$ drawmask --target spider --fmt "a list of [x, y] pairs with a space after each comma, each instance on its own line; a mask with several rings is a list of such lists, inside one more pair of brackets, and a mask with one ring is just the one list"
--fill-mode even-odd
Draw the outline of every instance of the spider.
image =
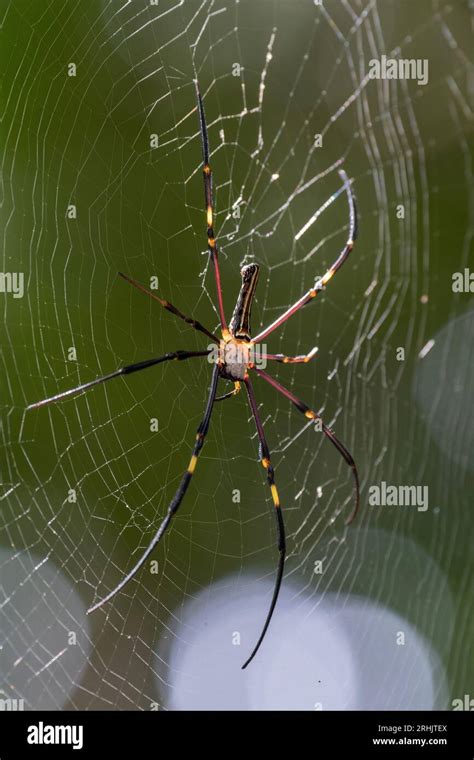
[[[230, 322], [226, 322], [221, 284], [216, 237], [214, 230], [214, 208], [212, 172], [209, 161], [209, 140], [204, 108], [197, 80], [195, 80], [197, 107], [202, 148], [204, 191], [207, 220], [207, 246], [214, 273], [221, 332], [220, 338], [195, 319], [184, 314], [167, 300], [161, 298], [138, 282], [120, 272], [120, 276], [131, 285], [156, 301], [164, 308], [212, 340], [211, 347], [201, 351], [177, 350], [155, 358], [124, 366], [111, 373], [27, 406], [29, 411], [70, 397], [117, 377], [131, 374], [166, 361], [182, 361], [197, 357], [206, 358], [214, 365], [204, 415], [198, 428], [189, 464], [171, 501], [167, 513], [143, 554], [129, 572], [111, 592], [87, 610], [88, 614], [98, 609], [115, 597], [136, 574], [156, 547], [180, 507], [193, 475], [210, 426], [211, 416], [215, 402], [235, 396], [244, 384], [259, 440], [259, 458], [266, 472], [266, 478], [272, 497], [277, 527], [277, 542], [279, 557], [273, 594], [261, 633], [250, 655], [242, 666], [244, 670], [254, 658], [264, 639], [276, 605], [282, 581], [286, 551], [285, 526], [270, 453], [250, 377], [251, 372], [270, 385], [294, 405], [306, 418], [318, 421], [323, 432], [351, 468], [355, 487], [355, 505], [345, 524], [350, 524], [358, 511], [360, 501], [358, 472], [351, 454], [317, 413], [261, 368], [258, 362], [253, 360], [255, 347], [300, 309], [311, 301], [321, 292], [347, 259], [353, 248], [357, 233], [357, 213], [355, 199], [346, 173], [341, 168], [339, 172], [349, 205], [349, 232], [347, 242], [334, 262], [322, 277], [317, 278], [313, 286], [268, 326], [252, 338], [250, 327], [251, 308], [259, 274], [259, 266], [255, 262], [241, 268], [242, 283]], [[313, 358], [317, 350], [315, 348], [305, 355], [291, 356], [264, 353], [260, 354], [261, 359], [288, 364], [307, 363]], [[217, 397], [218, 379], [230, 380], [234, 385], [233, 390]]]

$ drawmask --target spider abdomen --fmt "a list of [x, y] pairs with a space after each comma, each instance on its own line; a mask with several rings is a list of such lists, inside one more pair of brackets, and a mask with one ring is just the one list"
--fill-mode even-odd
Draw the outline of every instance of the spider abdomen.
[[249, 367], [250, 359], [251, 343], [232, 338], [226, 341], [222, 339], [219, 349], [219, 356], [218, 363], [220, 367], [220, 373], [223, 378], [235, 381], [243, 380]]

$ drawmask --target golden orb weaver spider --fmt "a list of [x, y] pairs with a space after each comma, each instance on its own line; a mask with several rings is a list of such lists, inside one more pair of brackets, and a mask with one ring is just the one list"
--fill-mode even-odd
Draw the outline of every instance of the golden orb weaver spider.
[[[251, 308], [260, 268], [257, 264], [246, 265], [241, 269], [242, 284], [230, 323], [226, 323], [218, 260], [218, 251], [213, 224], [214, 207], [212, 173], [209, 161], [209, 147], [207, 127], [202, 99], [197, 80], [195, 82], [202, 148], [205, 203], [206, 208], [208, 249], [214, 273], [222, 338], [218, 337], [193, 318], [185, 315], [168, 301], [161, 298], [130, 277], [119, 273], [123, 279], [158, 302], [163, 307], [207, 336], [217, 348], [209, 393], [204, 415], [198, 428], [190, 461], [162, 522], [142, 556], [129, 572], [110, 593], [87, 610], [88, 614], [101, 607], [123, 589], [143, 565], [161, 539], [181, 504], [195, 470], [209, 427], [214, 403], [232, 396], [239, 392], [243, 381], [259, 439], [259, 456], [265, 470], [272, 497], [277, 523], [279, 559], [273, 595], [263, 628], [255, 646], [242, 667], [246, 668], [256, 654], [265, 636], [275, 608], [282, 580], [286, 550], [285, 527], [269, 449], [260, 417], [249, 373], [253, 371], [280, 393], [308, 418], [319, 421], [322, 430], [352, 469], [355, 486], [355, 505], [345, 524], [351, 523], [358, 511], [360, 499], [358, 473], [352, 456], [330, 428], [326, 426], [319, 415], [252, 361], [252, 350], [266, 337], [319, 294], [346, 260], [353, 248], [357, 235], [357, 213], [355, 199], [346, 173], [341, 169], [339, 174], [344, 184], [349, 206], [349, 234], [346, 244], [334, 262], [322, 277], [288, 309], [255, 337], [251, 338], [250, 327]], [[201, 351], [180, 350], [167, 353], [162, 356], [122, 367], [111, 373], [28, 406], [28, 410], [41, 407], [77, 394], [116, 377], [130, 374], [166, 361], [175, 360], [180, 361], [195, 357], [209, 357], [213, 350], [209, 349]], [[286, 363], [307, 363], [316, 354], [315, 348], [307, 354], [293, 357], [280, 354], [261, 353], [262, 359]], [[234, 390], [216, 398], [219, 378], [234, 382]]]

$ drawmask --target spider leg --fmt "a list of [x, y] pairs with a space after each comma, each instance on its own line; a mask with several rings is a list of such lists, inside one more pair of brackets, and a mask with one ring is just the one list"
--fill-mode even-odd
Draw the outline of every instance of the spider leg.
[[240, 392], [241, 388], [241, 385], [239, 381], [235, 381], [237, 382], [234, 382], [234, 389], [223, 395], [216, 398], [215, 400], [216, 402], [225, 400], [226, 399], [232, 397], [236, 395]]
[[124, 577], [114, 589], [102, 599], [87, 610], [88, 615], [99, 608], [112, 599], [135, 575], [145, 562], [159, 542], [177, 511], [187, 490], [196, 466], [199, 454], [203, 446], [209, 428], [211, 416], [216, 394], [220, 368], [216, 365], [213, 371], [209, 393], [204, 415], [198, 428], [191, 458], [187, 469], [183, 475], [181, 481], [169, 506], [167, 514], [144, 552], [138, 561], [128, 574]]
[[286, 549], [285, 529], [281, 507], [278, 493], [274, 478], [274, 470], [271, 462], [269, 449], [266, 440], [262, 423], [259, 415], [256, 401], [250, 379], [246, 376], [244, 380], [250, 405], [256, 426], [260, 444], [260, 453], [262, 464], [266, 470], [267, 474], [267, 482], [270, 487], [274, 505], [277, 523], [279, 559], [273, 594], [268, 613], [260, 636], [251, 654], [242, 667], [243, 670], [248, 666], [256, 654], [265, 636], [275, 608], [279, 593], [282, 581]]
[[151, 291], [137, 281], [121, 272], [118, 272], [119, 276], [123, 278], [127, 282], [140, 291], [144, 293], [159, 303], [166, 309], [190, 325], [195, 329], [203, 333], [215, 342], [219, 342], [219, 339], [198, 321], [191, 317], [185, 315], [167, 300], [162, 299], [156, 294]]
[[346, 521], [346, 525], [352, 523], [359, 509], [360, 501], [360, 494], [359, 479], [358, 472], [353, 457], [331, 429], [325, 425], [320, 415], [312, 410], [304, 403], [275, 379], [262, 370], [255, 368], [256, 373], [260, 376], [294, 404], [297, 409], [309, 419], [318, 419], [321, 423], [323, 432], [339, 452], [347, 463], [351, 468], [353, 475], [355, 487], [355, 506]]
[[111, 373], [88, 382], [40, 401], [31, 404], [26, 407], [27, 411], [32, 409], [41, 407], [67, 398], [88, 390], [93, 387], [119, 376], [131, 374], [136, 372], [166, 361], [175, 360], [179, 361], [194, 357], [201, 357], [209, 355], [210, 351], [190, 351], [178, 350], [178, 351], [166, 353], [165, 355], [155, 358], [124, 366]]
[[350, 182], [344, 170], [340, 169], [339, 174], [344, 183], [349, 207], [349, 232], [346, 244], [337, 258], [331, 266], [321, 278], [317, 279], [313, 287], [309, 290], [272, 323], [268, 327], [263, 329], [253, 340], [256, 343], [260, 342], [288, 319], [302, 307], [308, 303], [319, 294], [334, 275], [342, 266], [353, 249], [357, 234], [358, 229], [356, 201], [351, 188]]
[[262, 354], [261, 357], [264, 360], [272, 360], [287, 364], [288, 363], [308, 363], [315, 356], [318, 351], [318, 347], [315, 347], [305, 355], [300, 355], [291, 357], [283, 354]]
[[218, 250], [213, 225], [213, 212], [214, 206], [213, 191], [212, 172], [209, 162], [209, 146], [207, 126], [202, 98], [200, 92], [197, 80], [195, 80], [196, 93], [202, 146], [204, 190], [207, 219], [207, 229], [208, 249], [213, 264], [216, 286], [221, 327], [224, 332], [228, 329], [224, 311], [222, 291], [219, 266], [218, 261]]

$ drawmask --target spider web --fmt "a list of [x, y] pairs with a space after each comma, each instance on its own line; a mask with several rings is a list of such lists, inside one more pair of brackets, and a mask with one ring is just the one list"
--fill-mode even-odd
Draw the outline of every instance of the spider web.
[[[452, 698], [472, 692], [472, 516], [468, 496], [473, 477], [465, 454], [472, 439], [468, 421], [469, 355], [472, 333], [468, 296], [452, 293], [451, 274], [467, 267], [473, 228], [472, 139], [472, 3], [440, 0], [405, 1], [184, 0], [25, 3], [13, 0], [2, 8], [3, 51], [2, 192], [3, 272], [24, 272], [24, 297], [3, 292], [1, 549], [0, 696], [25, 699], [25, 709], [178, 709], [196, 692], [207, 706], [262, 706], [261, 681], [272, 684], [276, 707], [285, 707], [289, 681], [303, 695], [292, 633], [302, 621], [326, 620], [330, 638], [339, 624], [351, 626], [347, 639], [367, 665], [358, 683], [380, 677], [371, 696], [349, 698], [345, 673], [335, 707], [450, 707]], [[281, 604], [243, 694], [241, 667], [261, 631], [276, 563], [274, 518], [245, 394], [217, 405], [194, 479], [173, 526], [147, 565], [113, 601], [89, 617], [84, 612], [116, 585], [148, 545], [186, 466], [209, 386], [210, 368], [205, 360], [165, 365], [101, 386], [73, 400], [26, 413], [26, 405], [125, 365], [175, 349], [205, 349], [207, 340], [116, 277], [120, 270], [149, 286], [156, 277], [160, 294], [216, 331], [218, 324], [214, 284], [206, 251], [200, 145], [193, 79], [199, 78], [208, 120], [225, 306], [229, 317], [238, 291], [240, 264], [255, 260], [262, 266], [253, 313], [254, 334], [295, 301], [334, 260], [347, 238], [348, 208], [337, 169], [343, 166], [352, 180], [359, 207], [360, 235], [351, 257], [322, 294], [266, 340], [269, 351], [297, 354], [320, 347], [311, 364], [266, 368], [322, 415], [354, 454], [362, 479], [362, 507], [355, 525], [345, 528], [354, 495], [348, 467], [313, 425], [259, 378], [253, 382], [274, 463], [287, 526], [288, 550]], [[417, 633], [427, 657], [431, 691], [416, 700], [392, 678], [398, 631]], [[430, 486], [430, 509], [368, 506], [368, 488], [381, 482]], [[429, 81], [370, 79], [369, 61], [382, 57], [429, 59]], [[309, 630], [299, 644], [311, 648], [316, 684], [330, 646]], [[398, 664], [404, 677], [419, 677], [415, 659]], [[389, 655], [378, 664], [369, 655], [387, 638]], [[229, 622], [220, 619], [216, 595], [224, 595]], [[321, 702], [317, 684], [300, 707]], [[214, 683], [221, 668], [227, 680]]]

